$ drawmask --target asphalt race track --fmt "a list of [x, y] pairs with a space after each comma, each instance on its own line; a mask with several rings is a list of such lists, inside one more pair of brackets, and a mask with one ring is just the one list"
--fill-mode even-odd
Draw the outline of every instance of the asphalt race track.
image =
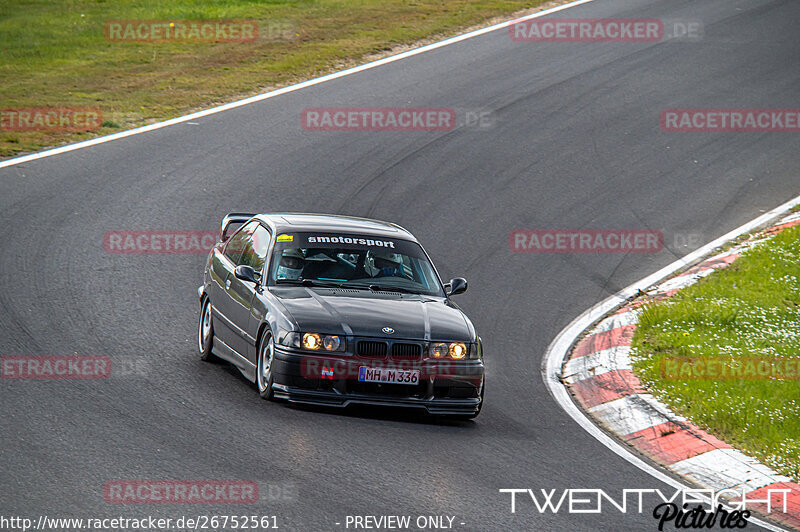
[[[0, 515], [79, 517], [274, 514], [283, 530], [344, 530], [347, 515], [449, 515], [457, 530], [656, 530], [651, 515], [606, 510], [601, 516], [539, 513], [529, 502], [510, 512], [510, 498], [500, 488], [601, 488], [611, 493], [643, 487], [674, 491], [618, 457], [577, 426], [550, 397], [539, 373], [547, 343], [576, 315], [608, 295], [799, 193], [800, 137], [791, 133], [666, 133], [658, 125], [663, 108], [792, 108], [797, 104], [800, 3], [794, 0], [598, 0], [552, 15], [558, 18], [608, 17], [701, 20], [705, 28], [702, 40], [646, 43], [514, 43], [503, 29], [386, 65], [188, 123], [0, 169], [0, 353], [4, 355], [106, 355], [125, 370], [104, 380], [2, 380], [0, 428]], [[407, 413], [367, 409], [330, 411], [266, 403], [232, 366], [200, 362], [196, 352], [197, 286], [201, 283], [205, 254], [107, 254], [103, 234], [113, 230], [214, 230], [228, 211], [295, 211], [328, 212], [392, 220], [416, 233], [445, 278], [465, 276], [470, 290], [457, 298], [485, 340], [488, 387], [483, 412], [475, 422], [442, 422]], [[437, 107], [490, 112], [491, 127], [464, 127], [438, 132], [314, 132], [300, 128], [300, 113], [306, 107]], [[111, 505], [103, 500], [104, 483], [121, 479], [253, 480], [261, 486], [260, 502], [246, 506]], [[518, 254], [509, 250], [508, 234], [515, 229], [582, 229], [660, 229], [666, 248], [651, 254]]]

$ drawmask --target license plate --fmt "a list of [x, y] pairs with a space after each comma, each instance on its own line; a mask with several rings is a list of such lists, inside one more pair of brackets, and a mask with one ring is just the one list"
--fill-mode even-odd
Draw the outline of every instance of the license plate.
[[381, 383], [386, 383], [415, 385], [419, 383], [419, 370], [404, 370], [380, 368], [370, 368], [362, 365], [359, 369], [358, 381], [362, 382]]

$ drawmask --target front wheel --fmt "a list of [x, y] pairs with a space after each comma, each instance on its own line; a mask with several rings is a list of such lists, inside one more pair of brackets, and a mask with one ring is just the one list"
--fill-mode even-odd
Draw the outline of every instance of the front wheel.
[[201, 360], [206, 361], [211, 361], [217, 357], [212, 353], [213, 339], [213, 327], [211, 305], [210, 299], [206, 298], [203, 303], [202, 309], [198, 326], [198, 344]]
[[266, 330], [262, 336], [259, 349], [256, 372], [256, 381], [260, 397], [267, 400], [273, 400], [274, 398], [272, 387], [273, 381], [272, 368], [274, 353], [273, 337], [270, 330]]

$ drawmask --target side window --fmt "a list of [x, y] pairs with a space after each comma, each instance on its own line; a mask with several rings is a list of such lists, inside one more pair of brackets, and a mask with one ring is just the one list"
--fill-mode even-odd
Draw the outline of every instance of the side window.
[[270, 240], [270, 234], [267, 229], [259, 224], [252, 233], [252, 237], [248, 238], [242, 253], [236, 265], [250, 265], [259, 277], [265, 264]]
[[255, 229], [259, 225], [257, 221], [252, 221], [244, 226], [237, 232], [231, 236], [224, 249], [223, 254], [228, 258], [236, 265], [240, 264], [239, 260], [246, 245], [249, 240], [250, 235]]

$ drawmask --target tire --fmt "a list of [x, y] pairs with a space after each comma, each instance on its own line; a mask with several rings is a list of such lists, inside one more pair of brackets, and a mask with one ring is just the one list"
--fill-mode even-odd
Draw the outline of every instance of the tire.
[[273, 401], [274, 397], [272, 386], [273, 382], [272, 365], [274, 354], [273, 337], [270, 329], [266, 329], [262, 335], [259, 344], [256, 372], [256, 383], [260, 397], [263, 399]]
[[200, 354], [200, 359], [207, 362], [214, 361], [217, 357], [212, 353], [213, 341], [213, 323], [211, 309], [211, 303], [209, 298], [204, 298], [198, 326], [198, 347]]

